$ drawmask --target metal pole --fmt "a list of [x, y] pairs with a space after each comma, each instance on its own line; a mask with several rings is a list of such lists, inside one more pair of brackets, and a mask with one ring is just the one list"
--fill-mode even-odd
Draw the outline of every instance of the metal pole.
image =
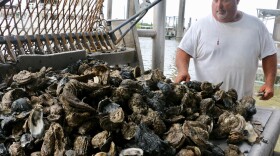
[[177, 40], [181, 40], [183, 36], [184, 30], [184, 22], [185, 6], [185, 0], [180, 0], [179, 8], [178, 21], [176, 37]]
[[159, 69], [163, 71], [164, 71], [164, 61], [165, 43], [165, 26], [166, 8], [166, 0], [163, 0], [154, 7], [153, 27], [153, 28], [157, 33], [157, 35], [153, 38], [153, 42], [152, 61], [152, 69]]
[[107, 5], [107, 19], [112, 19], [112, 0], [108, 0]]
[[127, 5], [126, 18], [127, 19], [134, 14], [135, 10], [134, 12], [134, 7], [132, 3], [134, 2], [131, 3], [131, 0], [127, 0]]
[[[276, 41], [280, 41], [280, 16], [276, 16], [275, 19], [274, 26], [273, 35], [273, 39]], [[277, 9], [280, 9], [280, 0], [278, 0], [277, 3]]]

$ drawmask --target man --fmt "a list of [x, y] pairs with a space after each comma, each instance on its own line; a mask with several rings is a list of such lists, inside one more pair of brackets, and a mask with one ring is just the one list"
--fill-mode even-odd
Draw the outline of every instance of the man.
[[265, 82], [259, 91], [264, 93], [261, 99], [267, 100], [274, 96], [274, 85], [277, 69], [277, 64], [276, 47], [265, 25], [257, 18], [237, 10], [237, 6], [240, 0], [212, 0], [212, 17], [211, 15], [200, 20], [187, 31], [179, 45], [176, 56], [176, 65], [178, 70], [178, 74], [175, 79], [176, 83], [183, 81], [190, 81], [191, 78], [188, 72], [189, 60], [193, 57], [197, 81], [208, 81], [215, 84], [223, 82], [221, 89], [226, 90], [233, 88], [237, 90], [239, 99], [240, 99], [244, 96], [252, 96], [256, 72], [258, 67], [258, 62], [261, 58], [265, 78]]

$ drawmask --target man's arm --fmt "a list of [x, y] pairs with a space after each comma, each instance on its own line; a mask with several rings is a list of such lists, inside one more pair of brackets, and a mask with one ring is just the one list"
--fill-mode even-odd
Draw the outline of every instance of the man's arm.
[[189, 63], [191, 56], [187, 53], [181, 49], [179, 47], [177, 50], [176, 57], [176, 61], [175, 59], [176, 63], [177, 71], [178, 73], [175, 79], [175, 83], [178, 83], [182, 81], [186, 81], [186, 82], [190, 81], [190, 76], [188, 72], [189, 64]]
[[268, 56], [262, 59], [262, 65], [264, 73], [265, 79], [265, 84], [261, 87], [259, 91], [262, 92], [264, 92], [264, 96], [261, 97], [261, 100], [267, 100], [273, 97], [274, 95], [274, 87], [275, 79], [277, 71], [277, 55], [275, 54]]

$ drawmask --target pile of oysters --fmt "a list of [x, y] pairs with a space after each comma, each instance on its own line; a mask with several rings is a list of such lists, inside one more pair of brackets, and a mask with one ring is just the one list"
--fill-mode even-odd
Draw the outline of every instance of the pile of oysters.
[[[247, 142], [251, 144], [258, 143], [262, 138], [261, 134], [263, 127], [259, 122], [250, 120], [256, 112], [255, 100], [251, 97], [238, 98], [237, 92], [233, 89], [226, 91], [220, 89], [221, 84], [212, 84], [208, 82], [191, 81], [178, 84], [165, 77], [162, 71], [158, 70], [141, 71], [139, 67], [121, 66], [109, 66], [106, 62], [90, 59], [79, 61], [62, 70], [55, 70], [44, 66], [40, 71], [23, 70], [7, 76], [0, 85], [0, 96], [1, 100], [0, 107], [0, 119], [1, 123], [0, 132], [0, 155], [23, 156], [27, 155], [36, 156], [109, 156], [120, 155], [187, 156], [213, 155], [217, 156], [228, 155], [243, 155], [238, 146], [241, 142]], [[224, 139], [228, 145], [224, 150], [210, 141], [217, 139]]]

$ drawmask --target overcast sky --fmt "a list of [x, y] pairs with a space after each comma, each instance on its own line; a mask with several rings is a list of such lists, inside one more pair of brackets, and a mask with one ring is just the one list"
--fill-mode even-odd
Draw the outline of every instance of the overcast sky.
[[[185, 14], [186, 24], [190, 17], [192, 20], [193, 21], [207, 15], [211, 13], [211, 6], [212, 0], [185, 0], [186, 3], [185, 8]], [[277, 5], [277, 0], [240, 0], [240, 2], [238, 6], [238, 9], [242, 11], [252, 15], [257, 16], [257, 10], [258, 8], [265, 9], [276, 9]], [[126, 14], [126, 6], [127, 0], [113, 0], [112, 18], [114, 19], [116, 18], [121, 19], [125, 18]], [[179, 4], [180, 0], [166, 0], [166, 16], [178, 16]], [[150, 23], [153, 21], [153, 11], [154, 10], [150, 9], [143, 19], [143, 22]], [[267, 25], [269, 30], [274, 29], [270, 27], [275, 23], [272, 19], [268, 21], [264, 21]], [[104, 9], [106, 9], [107, 1], [108, 0], [105, 0], [104, 5], [105, 5]], [[140, 4], [143, 0], [139, 0]], [[104, 10], [105, 15], [106, 14], [106, 10]], [[151, 0], [152, 3], [155, 0]]]

